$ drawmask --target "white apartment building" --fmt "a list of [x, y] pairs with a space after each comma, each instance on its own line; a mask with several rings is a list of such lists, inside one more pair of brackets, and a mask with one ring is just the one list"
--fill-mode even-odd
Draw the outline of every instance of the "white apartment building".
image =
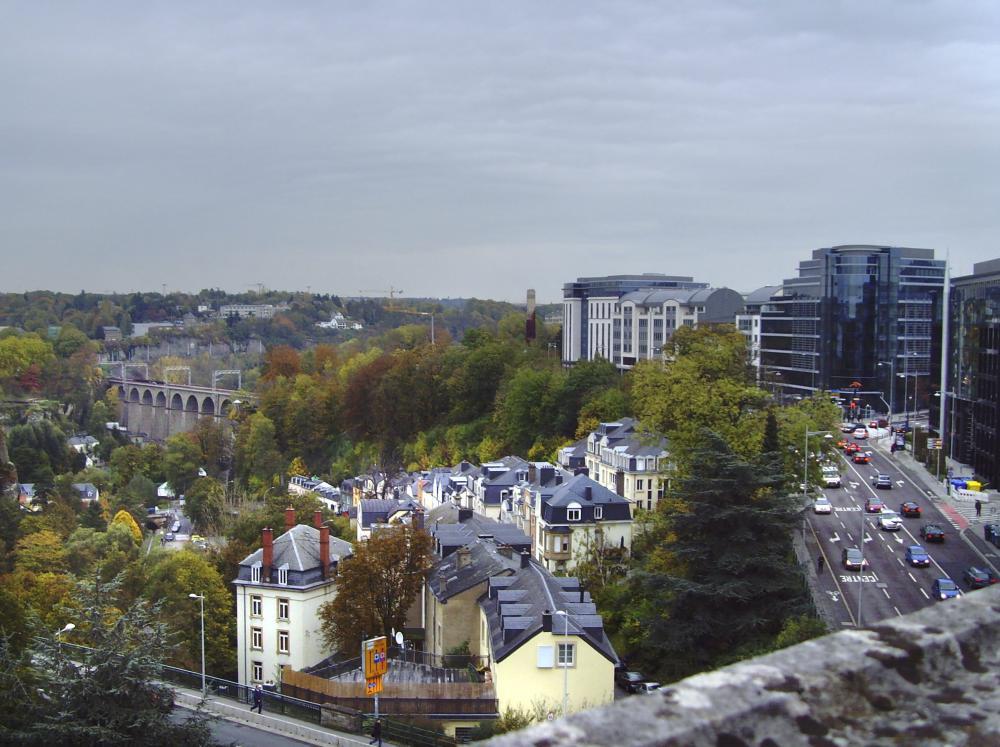
[[588, 435], [585, 459], [589, 476], [602, 486], [623, 497], [630, 503], [633, 516], [636, 509], [653, 510], [669, 485], [668, 479], [662, 474], [668, 466], [667, 442], [665, 438], [638, 432], [636, 421], [630, 418], [623, 418], [615, 422], [599, 424], [598, 428]]
[[319, 528], [295, 524], [295, 512], [291, 508], [286, 513], [286, 532], [274, 540], [271, 528], [263, 529], [263, 547], [251, 554], [240, 563], [237, 577], [233, 582], [237, 589], [238, 678], [241, 685], [251, 685], [280, 682], [280, 668], [286, 665], [298, 671], [315, 664], [331, 653], [324, 644], [318, 613], [320, 607], [335, 597], [337, 569], [340, 561], [352, 554], [352, 545], [338, 538], [330, 537], [329, 529], [322, 525], [322, 513], [316, 512], [315, 521]]
[[740, 332], [747, 338], [749, 353], [749, 361], [756, 373], [758, 383], [761, 379], [761, 308], [773, 296], [780, 293], [782, 286], [765, 286], [745, 295], [744, 300], [744, 312], [736, 316], [736, 325]]

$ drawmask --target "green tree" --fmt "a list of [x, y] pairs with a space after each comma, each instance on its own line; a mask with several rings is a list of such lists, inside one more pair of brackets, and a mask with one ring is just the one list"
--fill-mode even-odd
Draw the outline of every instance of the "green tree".
[[174, 660], [187, 669], [200, 669], [201, 621], [199, 600], [189, 598], [190, 593], [204, 594], [206, 667], [211, 674], [225, 676], [233, 672], [235, 661], [235, 625], [231, 605], [231, 598], [218, 571], [206, 558], [186, 550], [160, 555], [149, 574], [144, 594], [150, 600], [159, 604], [162, 619], [177, 636], [178, 646]]
[[15, 549], [15, 569], [36, 572], [46, 572], [61, 573], [66, 571], [67, 567], [65, 550], [62, 537], [50, 530], [41, 530], [21, 538], [17, 543]]
[[80, 610], [72, 639], [90, 648], [86, 652], [61, 646], [61, 639], [53, 638], [50, 628], [37, 626], [28, 647], [21, 653], [14, 647], [0, 644], [0, 708], [5, 716], [0, 724], [0, 741], [7, 744], [102, 745], [108, 744], [153, 745], [167, 744], [212, 745], [204, 715], [176, 717], [172, 689], [161, 683], [160, 654], [167, 646], [166, 630], [156, 609], [140, 602], [118, 611], [111, 603], [115, 595], [115, 585], [95, 581], [76, 592], [76, 603]]
[[643, 630], [640, 651], [646, 666], [668, 680], [682, 677], [714, 666], [740, 649], [759, 647], [779, 633], [786, 619], [804, 612], [808, 602], [800, 569], [794, 564], [791, 541], [797, 506], [782, 490], [786, 479], [774, 457], [747, 460], [735, 453], [722, 437], [706, 429], [700, 433], [700, 445], [691, 455], [691, 477], [682, 478], [670, 498], [672, 509], [659, 514], [656, 530], [661, 544], [642, 570], [632, 576], [632, 603], [639, 609]]
[[260, 412], [254, 414], [243, 423], [238, 434], [236, 448], [236, 462], [238, 471], [243, 481], [256, 489], [260, 489], [273, 484], [285, 462], [278, 449], [275, 438], [275, 428], [273, 422]]
[[185, 512], [198, 529], [206, 533], [214, 532], [222, 516], [225, 506], [225, 488], [222, 483], [213, 478], [205, 477], [197, 480], [193, 483], [186, 494]]
[[190, 487], [199, 476], [198, 470], [201, 466], [202, 453], [199, 447], [189, 434], [179, 433], [167, 438], [164, 460], [164, 470], [166, 478], [174, 492], [178, 496], [184, 495]]
[[325, 642], [341, 651], [352, 651], [363, 634], [377, 634], [391, 636], [392, 629], [402, 629], [408, 609], [422, 588], [424, 572], [428, 566], [431, 546], [430, 534], [412, 527], [402, 526], [377, 531], [369, 540], [355, 544], [354, 555], [341, 563], [338, 581], [338, 594], [333, 600], [322, 605], [319, 612]]

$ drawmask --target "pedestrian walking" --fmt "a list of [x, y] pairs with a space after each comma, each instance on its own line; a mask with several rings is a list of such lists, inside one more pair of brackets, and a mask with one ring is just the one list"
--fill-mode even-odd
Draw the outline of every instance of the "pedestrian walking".
[[975, 502], [975, 507], [976, 517], [979, 518], [981, 517], [982, 503], [978, 498]]
[[251, 711], [256, 710], [258, 713], [262, 713], [263, 694], [261, 686], [257, 685], [252, 693], [252, 700]]
[[820, 574], [823, 572], [824, 566], [825, 561], [822, 555], [817, 558], [817, 573]]
[[378, 747], [382, 747], [382, 728], [380, 719], [376, 719], [373, 724], [369, 746], [377, 743]]

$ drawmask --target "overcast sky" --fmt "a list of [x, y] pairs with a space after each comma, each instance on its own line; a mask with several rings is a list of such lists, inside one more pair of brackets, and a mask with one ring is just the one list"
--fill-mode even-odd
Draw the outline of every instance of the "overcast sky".
[[532, 286], [543, 303], [561, 298], [561, 284], [578, 276], [641, 272], [679, 274], [744, 291], [789, 277], [813, 248], [846, 243], [885, 243], [950, 250], [954, 274], [968, 274], [974, 262], [1000, 256], [1000, 2], [801, 1], [604, 2], [535, 0], [388, 2], [46, 2], [0, 3], [0, 290], [136, 290], [267, 287], [355, 295], [362, 289], [402, 288], [406, 296], [473, 296], [520, 301]]

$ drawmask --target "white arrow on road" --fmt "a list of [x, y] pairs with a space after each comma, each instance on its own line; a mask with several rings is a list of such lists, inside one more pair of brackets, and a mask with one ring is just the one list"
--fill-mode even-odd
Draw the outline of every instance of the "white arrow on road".
[[859, 483], [851, 481], [850, 483], [849, 483], [852, 489], [856, 489], [859, 487]]
[[904, 539], [901, 537], [893, 534], [893, 538], [897, 543], [902, 544], [904, 543]]
[[834, 590], [828, 590], [827, 592], [830, 596], [832, 601], [835, 602], [839, 601], [839, 592]]
[[900, 480], [897, 480], [897, 486], [901, 487], [905, 485], [904, 481]]
[[840, 540], [839, 534], [835, 531], [833, 535], [829, 540], [831, 542], [839, 542]]
[[865, 534], [864, 539], [863, 541], [867, 543], [873, 540], [873, 538], [871, 535]]

